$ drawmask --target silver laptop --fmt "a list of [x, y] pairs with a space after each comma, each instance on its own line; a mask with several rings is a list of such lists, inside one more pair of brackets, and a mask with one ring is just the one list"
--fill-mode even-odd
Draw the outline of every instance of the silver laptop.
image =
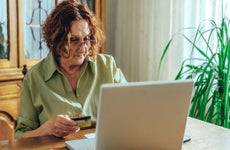
[[100, 101], [99, 105], [96, 129], [96, 137], [92, 139], [66, 141], [67, 148], [85, 150], [89, 149], [102, 150], [162, 150], [180, 150], [182, 146], [184, 133], [193, 87], [193, 81], [189, 80], [178, 80], [176, 81], [151, 81], [120, 84], [105, 84], [101, 86], [100, 95]]

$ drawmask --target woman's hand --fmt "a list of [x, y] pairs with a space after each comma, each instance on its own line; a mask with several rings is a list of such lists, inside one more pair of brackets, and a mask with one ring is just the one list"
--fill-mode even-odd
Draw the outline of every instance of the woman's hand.
[[41, 136], [48, 135], [53, 135], [57, 137], [61, 137], [66, 136], [75, 132], [77, 132], [81, 129], [80, 128], [75, 121], [74, 121], [67, 115], [58, 115], [51, 119], [49, 120], [42, 125], [38, 128], [34, 130], [25, 132], [22, 137], [24, 138], [31, 137]]
[[57, 115], [56, 117], [51, 120], [47, 122], [47, 128], [49, 128], [49, 133], [50, 135], [54, 135], [58, 137], [61, 137], [66, 136], [74, 132], [78, 132], [80, 129], [80, 128], [75, 121], [74, 121], [67, 115]]

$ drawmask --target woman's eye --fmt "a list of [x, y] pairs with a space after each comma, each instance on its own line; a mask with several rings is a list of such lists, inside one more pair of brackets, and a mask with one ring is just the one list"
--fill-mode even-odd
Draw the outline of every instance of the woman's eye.
[[74, 41], [78, 41], [78, 39], [71, 39], [69, 40], [73, 42]]
[[73, 43], [78, 43], [81, 42], [77, 39], [70, 39], [70, 42]]

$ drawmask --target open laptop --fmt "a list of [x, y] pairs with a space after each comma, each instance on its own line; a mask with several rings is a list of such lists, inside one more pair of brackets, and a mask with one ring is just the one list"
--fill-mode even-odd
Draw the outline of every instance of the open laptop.
[[193, 81], [189, 80], [178, 80], [174, 81], [154, 81], [138, 82], [122, 84], [105, 84], [101, 86], [96, 131], [96, 138], [79, 140], [66, 141], [67, 148], [76, 150], [78, 149], [82, 150], [86, 149], [105, 150], [141, 150], [139, 149], [148, 150], [152, 149], [161, 150], [180, 150], [182, 145], [185, 127], [190, 103], [193, 87]]

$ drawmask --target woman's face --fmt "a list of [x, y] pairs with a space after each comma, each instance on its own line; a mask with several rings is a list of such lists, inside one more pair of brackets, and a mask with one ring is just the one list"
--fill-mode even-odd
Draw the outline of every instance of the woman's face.
[[70, 48], [69, 58], [61, 57], [61, 61], [70, 67], [74, 67], [82, 65], [85, 59], [88, 54], [88, 51], [91, 45], [90, 44], [90, 31], [89, 26], [87, 21], [82, 19], [83, 20], [74, 21], [71, 23], [71, 27]]

